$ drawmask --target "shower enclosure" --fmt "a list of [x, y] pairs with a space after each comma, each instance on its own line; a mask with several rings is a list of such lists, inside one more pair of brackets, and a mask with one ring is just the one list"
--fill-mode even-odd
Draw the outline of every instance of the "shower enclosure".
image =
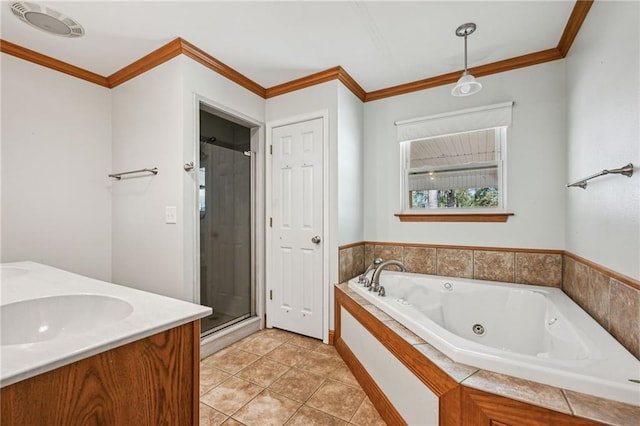
[[200, 304], [213, 307], [213, 314], [201, 320], [201, 332], [202, 336], [210, 334], [255, 315], [255, 297], [252, 261], [253, 222], [252, 217], [252, 184], [254, 165], [252, 161], [250, 129], [210, 112], [200, 109], [199, 168], [198, 172], [200, 228]]

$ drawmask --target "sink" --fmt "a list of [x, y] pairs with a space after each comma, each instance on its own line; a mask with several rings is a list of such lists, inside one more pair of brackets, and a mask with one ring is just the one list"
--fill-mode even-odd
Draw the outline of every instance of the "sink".
[[1, 273], [0, 278], [2, 280], [4, 280], [16, 277], [22, 275], [27, 274], [28, 270], [20, 268], [14, 267], [1, 266], [0, 269]]
[[[104, 295], [84, 294], [45, 297], [26, 300], [5, 305], [0, 307], [1, 332], [0, 337], [1, 346], [35, 343], [62, 338], [67, 336], [96, 331], [116, 322], [121, 321], [132, 313], [133, 309], [131, 304], [121, 299]], [[16, 268], [2, 268], [3, 278], [6, 269], [18, 269]]]

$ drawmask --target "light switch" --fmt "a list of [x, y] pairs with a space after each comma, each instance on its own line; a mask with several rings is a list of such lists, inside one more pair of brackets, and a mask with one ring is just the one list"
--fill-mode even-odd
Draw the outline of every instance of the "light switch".
[[177, 222], [177, 207], [175, 206], [166, 206], [165, 213], [165, 220], [166, 224], [176, 224]]

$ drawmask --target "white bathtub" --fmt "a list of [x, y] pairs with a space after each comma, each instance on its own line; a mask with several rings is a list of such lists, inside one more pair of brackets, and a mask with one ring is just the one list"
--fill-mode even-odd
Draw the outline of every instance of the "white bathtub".
[[640, 362], [623, 347], [594, 320], [559, 289], [544, 287], [386, 271], [381, 272], [380, 284], [386, 289], [386, 297], [381, 297], [359, 284], [356, 278], [349, 281], [349, 287], [455, 361], [480, 368], [566, 389], [633, 404], [640, 405], [640, 385], [628, 379], [640, 379]]

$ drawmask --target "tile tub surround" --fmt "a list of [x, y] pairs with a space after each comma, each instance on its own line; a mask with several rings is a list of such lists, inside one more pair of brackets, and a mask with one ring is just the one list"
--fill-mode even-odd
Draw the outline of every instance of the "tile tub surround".
[[[600, 422], [611, 425], [628, 426], [635, 425], [640, 415], [640, 407], [564, 390], [558, 388], [500, 374], [457, 363], [449, 358], [388, 316], [381, 315], [364, 299], [350, 289], [347, 283], [336, 285], [336, 312], [339, 312], [338, 304], [355, 316], [365, 320], [362, 324], [373, 334], [377, 336], [382, 343], [389, 343], [395, 356], [428, 386], [438, 388], [442, 380], [425, 376], [424, 371], [425, 365], [430, 364], [437, 366], [439, 375], [443, 373], [452, 381], [466, 388], [480, 391], [506, 398], [516, 404], [523, 403], [555, 412], [592, 421]], [[423, 361], [415, 357], [416, 350], [425, 357]], [[336, 317], [336, 324], [340, 325], [340, 320]], [[439, 392], [451, 395], [445, 387], [446, 392]], [[343, 343], [338, 336], [338, 344]], [[441, 415], [447, 414], [441, 410]], [[576, 419], [579, 425], [581, 419]], [[335, 334], [339, 336], [338, 329]]]
[[340, 425], [381, 426], [385, 424], [359, 384], [333, 346], [324, 345], [321, 341], [276, 329], [264, 329], [202, 360], [200, 366], [200, 426], [222, 425]]
[[361, 242], [339, 247], [339, 261], [340, 283], [362, 273], [375, 257], [402, 260], [410, 272], [447, 276], [466, 277], [477, 279], [547, 286], [560, 288], [594, 318], [628, 350], [640, 360], [640, 282], [624, 276], [587, 260], [564, 251], [554, 250], [451, 246], [420, 244], [373, 242]]
[[640, 359], [640, 282], [622, 276], [571, 254], [564, 254], [563, 286], [562, 290], [566, 293], [635, 356]]
[[533, 250], [481, 247], [470, 247], [396, 243], [362, 242], [339, 247], [339, 281], [344, 282], [361, 273], [377, 257], [400, 260], [405, 264], [410, 272], [434, 275], [448, 276], [557, 287], [562, 287], [562, 251], [554, 250]]

